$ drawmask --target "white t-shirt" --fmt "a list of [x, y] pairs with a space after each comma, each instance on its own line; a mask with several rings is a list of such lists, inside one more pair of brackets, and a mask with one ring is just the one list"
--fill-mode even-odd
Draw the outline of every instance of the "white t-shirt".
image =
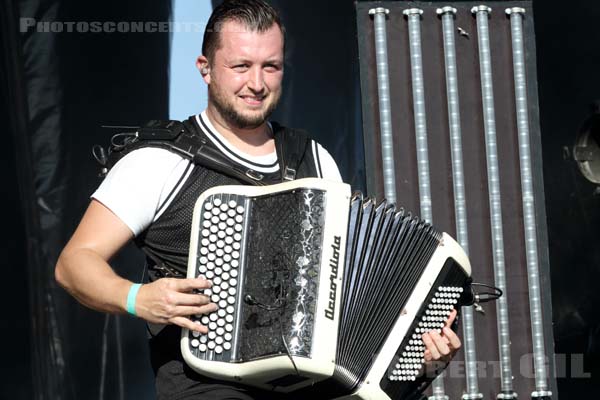
[[[191, 161], [164, 149], [148, 147], [136, 150], [128, 154], [118, 161], [105, 178], [100, 186], [91, 196], [109, 209], [127, 225], [136, 236], [142, 232], [161, 215], [182, 186], [194, 167]], [[262, 173], [271, 173], [279, 170], [276, 152], [258, 157], [244, 153], [232, 146], [212, 125], [204, 113], [196, 117], [199, 126], [216, 147], [232, 160]], [[313, 141], [311, 146], [319, 177], [338, 182], [342, 181], [337, 165], [329, 153], [320, 145]]]

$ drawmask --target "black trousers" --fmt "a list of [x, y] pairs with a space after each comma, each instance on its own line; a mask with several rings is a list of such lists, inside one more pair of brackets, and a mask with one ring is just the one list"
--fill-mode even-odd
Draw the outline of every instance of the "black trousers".
[[291, 396], [256, 389], [243, 386], [238, 386], [230, 382], [215, 380], [198, 374], [189, 367], [182, 358], [179, 345], [181, 332], [180, 327], [169, 325], [150, 337], [150, 353], [152, 366], [155, 374], [156, 384], [157, 400], [290, 400]]

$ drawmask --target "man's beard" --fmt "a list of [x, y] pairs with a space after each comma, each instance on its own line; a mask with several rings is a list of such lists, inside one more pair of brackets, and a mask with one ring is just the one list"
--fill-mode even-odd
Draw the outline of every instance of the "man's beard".
[[250, 116], [241, 114], [235, 109], [234, 105], [222, 96], [218, 88], [212, 84], [208, 85], [209, 99], [213, 104], [221, 116], [232, 126], [239, 129], [253, 129], [258, 127], [263, 124], [272, 113], [276, 107], [280, 98], [280, 94], [275, 95], [271, 92], [270, 96], [275, 96], [267, 109], [260, 113]]

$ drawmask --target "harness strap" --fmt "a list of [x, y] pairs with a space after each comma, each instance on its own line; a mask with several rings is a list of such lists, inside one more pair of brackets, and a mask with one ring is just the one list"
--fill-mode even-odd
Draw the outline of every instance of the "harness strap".
[[[115, 135], [112, 140], [108, 158], [97, 159], [103, 166], [102, 175], [105, 175], [116, 162], [131, 151], [145, 147], [156, 147], [168, 150], [190, 160], [194, 163], [240, 180], [248, 184], [262, 186], [273, 182], [265, 182], [263, 174], [233, 162], [212, 145], [194, 123], [193, 116], [184, 121], [150, 121], [142, 127], [136, 133]], [[279, 162], [282, 182], [295, 179], [306, 152], [310, 140], [306, 131], [286, 128], [272, 121], [276, 151]], [[122, 143], [116, 144], [114, 139], [118, 136], [127, 138]]]

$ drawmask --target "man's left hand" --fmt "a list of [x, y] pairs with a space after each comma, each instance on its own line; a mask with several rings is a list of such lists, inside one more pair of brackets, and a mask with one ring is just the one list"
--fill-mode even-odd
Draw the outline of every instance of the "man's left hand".
[[452, 359], [461, 346], [461, 341], [455, 333], [450, 327], [454, 321], [457, 315], [457, 311], [453, 310], [441, 332], [433, 331], [428, 332], [422, 335], [422, 339], [426, 347], [424, 355], [426, 363], [430, 363], [434, 361], [440, 361], [446, 363]]

